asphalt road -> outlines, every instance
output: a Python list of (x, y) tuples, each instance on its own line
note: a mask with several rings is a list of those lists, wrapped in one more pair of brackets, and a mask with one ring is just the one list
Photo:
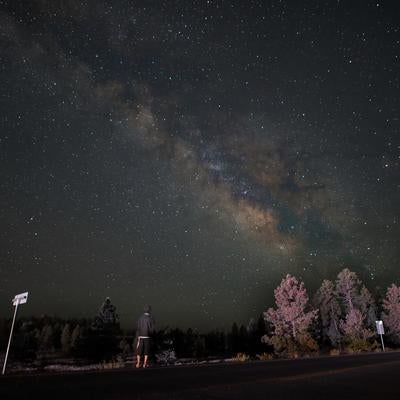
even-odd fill
[(400, 352), (390, 352), (351, 356), (329, 357), (295, 360), (170, 367), (161, 368), (109, 370), (100, 372), (39, 374), (33, 375), (7, 375), (0, 378), (0, 400), (44, 399), (67, 400), (88, 399), (130, 399), (156, 400), (161, 399), (261, 399), (265, 400), (272, 399), (333, 399), (337, 400), (348, 399), (400, 399)]

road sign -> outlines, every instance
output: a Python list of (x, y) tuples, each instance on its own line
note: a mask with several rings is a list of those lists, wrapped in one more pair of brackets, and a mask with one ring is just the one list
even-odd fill
[(21, 304), (23, 304), (27, 302), (28, 294), (28, 292), (26, 292), (16, 295), (12, 301), (14, 306)]
[(2, 371), (3, 376), (5, 373), (7, 361), (8, 356), (11, 343), (12, 335), (15, 321), (18, 307), (19, 304), (23, 304), (27, 302), (28, 294), (28, 292), (24, 292), (15, 296), (12, 302), (15, 307), (14, 315), (11, 328), (8, 344)]
[(378, 320), (377, 322), (376, 320), (376, 326), (377, 332), (379, 335), (383, 335), (384, 333), (384, 329), (383, 322), (382, 320)]
[(384, 331), (383, 321), (382, 320), (378, 320), (377, 319), (376, 324), (377, 333), (380, 335), (382, 347), (383, 351), (385, 351), (383, 339)]

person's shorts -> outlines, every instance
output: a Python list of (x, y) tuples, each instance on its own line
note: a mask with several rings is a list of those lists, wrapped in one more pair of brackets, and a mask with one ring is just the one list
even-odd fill
[(150, 349), (150, 338), (139, 338), (138, 341), (139, 339), (137, 350), (137, 355), (149, 355)]

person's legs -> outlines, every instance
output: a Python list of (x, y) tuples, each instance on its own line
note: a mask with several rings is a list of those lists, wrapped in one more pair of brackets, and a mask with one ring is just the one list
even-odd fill
[(138, 338), (137, 350), (137, 357), (136, 368), (139, 368), (140, 366), (140, 362), (141, 354), (143, 353), (144, 347), (143, 340)]
[(150, 351), (150, 338), (146, 338), (142, 340), (143, 342), (143, 349), (144, 359), (143, 366), (144, 368), (147, 367), (148, 363), (148, 355)]

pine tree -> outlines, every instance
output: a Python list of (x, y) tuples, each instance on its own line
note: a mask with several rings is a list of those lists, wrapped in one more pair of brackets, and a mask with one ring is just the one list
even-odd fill
[(329, 339), (330, 343), (335, 347), (340, 345), (341, 337), (339, 326), (341, 310), (336, 295), (334, 284), (331, 280), (324, 280), (317, 292), (314, 299), (314, 303), (318, 309), (319, 309), (322, 327), (322, 334), (325, 339)]
[(81, 335), (81, 329), (79, 324), (77, 325), (76, 325), (72, 333), (71, 338), (71, 348), (76, 350), (79, 344), (79, 340)]
[(297, 279), (291, 275), (287, 275), (281, 282), (281, 284), (274, 290), (277, 309), (270, 308), (265, 312), (264, 317), (273, 327), (273, 336), (264, 338), (264, 341), (274, 346), (276, 353), (297, 353), (299, 351), (315, 351), (318, 347), (314, 339), (312, 339), (309, 333), (309, 329), (312, 322), (317, 318), (318, 310), (313, 310), (307, 311), (308, 307), (308, 296), (303, 282), (299, 283)]
[(69, 354), (71, 347), (71, 333), (70, 326), (68, 323), (64, 325), (61, 336), (61, 348), (64, 354)]
[(357, 276), (355, 272), (353, 272), (346, 268), (344, 269), (338, 274), (336, 282), (336, 292), (344, 308), (344, 311), (347, 313), (353, 309), (357, 304), (361, 283)]
[(383, 307), (384, 311), (382, 315), (382, 319), (386, 328), (388, 334), (395, 344), (400, 344), (400, 287), (393, 284), (387, 289), (385, 300), (384, 298), (383, 303)]
[(230, 343), (230, 347), (233, 354), (236, 354), (239, 350), (240, 345), (239, 340), (239, 328), (236, 322), (234, 322), (232, 326), (230, 336), (229, 334)]
[(376, 318), (376, 307), (375, 302), (372, 295), (368, 289), (364, 286), (362, 286), (358, 299), (358, 306), (362, 314), (365, 316), (368, 327), (373, 329), (375, 324)]
[(307, 332), (312, 321), (316, 318), (318, 311), (316, 310), (306, 311), (308, 304), (308, 296), (303, 282), (299, 283), (295, 277), (288, 275), (282, 281), (280, 285), (274, 290), (277, 309), (269, 308), (265, 314), (265, 319), (273, 325), (275, 335), (279, 335), (296, 339), (298, 334)]
[(345, 336), (348, 341), (353, 346), (355, 342), (362, 341), (366, 341), (374, 335), (374, 332), (365, 327), (364, 317), (361, 311), (353, 307), (346, 316), (345, 320), (341, 322), (340, 326)]
[(356, 273), (344, 268), (338, 275), (336, 282), (336, 293), (341, 303), (344, 313), (344, 318), (340, 322), (340, 329), (344, 337), (344, 341), (347, 345), (347, 349), (353, 352), (357, 352), (371, 349), (376, 344), (369, 341), (375, 333), (367, 327), (371, 327), (375, 312), (375, 306), (372, 296), (366, 287), (363, 286)]
[(50, 352), (54, 351), (53, 336), (53, 329), (51, 325), (50, 324), (46, 324), (42, 329), (39, 340), (39, 347), (40, 351), (45, 352)]

